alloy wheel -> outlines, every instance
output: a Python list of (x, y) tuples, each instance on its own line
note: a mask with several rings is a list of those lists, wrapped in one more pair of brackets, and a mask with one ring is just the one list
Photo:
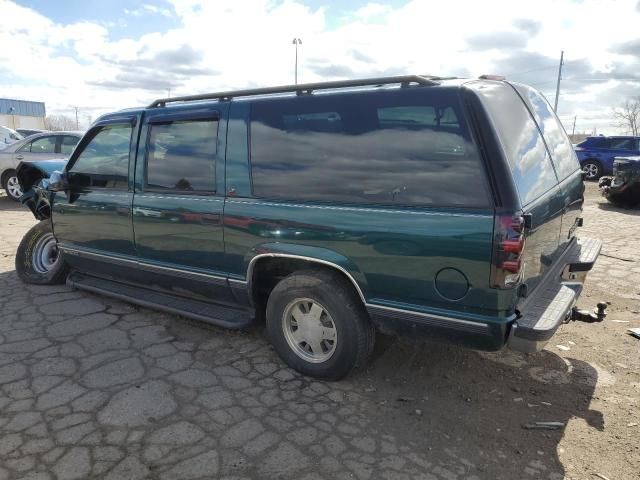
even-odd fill
[(12, 198), (17, 199), (22, 196), (23, 192), (17, 176), (12, 176), (7, 179), (6, 188), (7, 192)]
[(597, 178), (599, 173), (599, 169), (597, 165), (593, 163), (588, 163), (584, 165), (582, 169), (588, 179), (593, 179)]
[(327, 361), (335, 352), (338, 338), (336, 326), (329, 312), (320, 304), (316, 301), (308, 298), (299, 298), (289, 303), (283, 312), (282, 325), (285, 338), (289, 346), (297, 356), (311, 363), (321, 363)]

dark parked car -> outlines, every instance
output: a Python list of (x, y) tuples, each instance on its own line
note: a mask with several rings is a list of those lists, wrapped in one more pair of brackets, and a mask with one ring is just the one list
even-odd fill
[(408, 76), (247, 90), (158, 100), (146, 108), (126, 110), (101, 117), (84, 136), (62, 172), (53, 173), (48, 181), (40, 181), (39, 165), (20, 165), (18, 178), (29, 191), (22, 199), (42, 221), (27, 233), (18, 250), (15, 269), (25, 282), (45, 284), (60, 282), (227, 327), (242, 328), (257, 319), (266, 319), (267, 331), (276, 351), (288, 365), (307, 375), (337, 380), (365, 363), (372, 350), (376, 333), (420, 335), (492, 351), (506, 346), (525, 351), (538, 350), (571, 315), (584, 279), (600, 252), (600, 241), (577, 238), (584, 188), (579, 164), (564, 130), (546, 100), (534, 88), (499, 80), (471, 80)]
[(613, 177), (604, 177), (600, 179), (599, 184), (602, 194), (606, 198), (612, 203), (620, 206), (629, 207), (640, 205), (640, 156), (638, 157), (631, 157), (615, 158), (613, 169)]
[(613, 163), (615, 157), (627, 157), (640, 155), (640, 137), (624, 136), (595, 136), (588, 138), (576, 145), (575, 150), (585, 175), (588, 180), (597, 180), (604, 175), (611, 175), (613, 171)]

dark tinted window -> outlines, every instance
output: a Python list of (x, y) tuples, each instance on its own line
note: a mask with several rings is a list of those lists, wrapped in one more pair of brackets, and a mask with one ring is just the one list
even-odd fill
[(555, 166), (558, 178), (562, 180), (574, 172), (579, 169), (579, 164), (572, 145), (557, 117), (547, 101), (540, 93), (529, 87), (519, 85), (518, 90), (528, 104), (542, 133), (548, 149), (551, 155), (552, 162)]
[(634, 140), (631, 138), (617, 138), (615, 137), (610, 139), (610, 149), (630, 150), (634, 150)]
[(254, 194), (258, 197), (357, 203), (424, 205), (461, 205), (488, 206), (488, 198), (482, 166), (476, 149), (463, 122), (460, 104), (455, 90), (433, 89), (400, 90), (332, 95), (323, 94), (275, 100), (271, 99), (252, 102), (251, 127), (251, 161)]
[(215, 160), (218, 122), (214, 120), (199, 120), (195, 121), (179, 121), (150, 125), (147, 160), (147, 189), (156, 189), (180, 191), (207, 192), (215, 192)]
[(127, 188), (127, 182), (130, 142), (132, 129), (131, 125), (110, 125), (99, 127), (89, 133), (91, 139), (79, 155), (69, 171), (74, 174), (80, 184), (89, 186), (115, 188)]
[(520, 97), (509, 84), (497, 83), (477, 83), (468, 85), (480, 94), (480, 98), (496, 128), (498, 136), (503, 147), (512, 172), (513, 178), (523, 206), (534, 200), (557, 184), (557, 179), (548, 153), (541, 135), (531, 115)]
[(66, 155), (70, 155), (73, 151), (73, 150), (80, 139), (79, 137), (71, 136), (65, 135), (67, 136), (63, 136), (61, 146), (61, 152), (59, 153)]
[(590, 137), (582, 141), (577, 146), (585, 148), (609, 148), (609, 139), (605, 137)]

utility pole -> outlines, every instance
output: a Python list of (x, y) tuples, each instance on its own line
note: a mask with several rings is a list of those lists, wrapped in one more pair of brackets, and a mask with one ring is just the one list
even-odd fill
[(559, 100), (560, 85), (562, 72), (563, 62), (564, 51), (561, 51), (561, 54), (559, 66), (557, 82), (555, 99), (554, 106), (554, 111), (557, 115), (558, 98)]
[(577, 117), (577, 115), (575, 115), (574, 118), (572, 130), (572, 137), (575, 133), (575, 129)]
[(78, 107), (76, 106), (72, 107), (75, 109), (76, 129), (77, 130), (79, 130), (78, 110)]
[(167, 88), (167, 97), (170, 98), (171, 96), (171, 88)]
[(295, 75), (294, 73), (295, 79), (295, 83), (297, 86), (298, 82), (298, 45), (301, 45), (302, 43), (301, 39), (296, 37), (297, 38), (294, 38), (292, 42), (295, 46)]

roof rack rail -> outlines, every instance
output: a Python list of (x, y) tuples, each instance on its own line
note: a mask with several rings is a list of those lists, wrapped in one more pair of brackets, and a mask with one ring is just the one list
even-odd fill
[(426, 86), (431, 86), (438, 85), (439, 82), (424, 76), (418, 75), (406, 75), (404, 76), (398, 76), (335, 81), (258, 88), (232, 91), (231, 91), (174, 97), (157, 99), (147, 107), (152, 108), (166, 106), (167, 103), (196, 101), (205, 100), (228, 100), (235, 97), (260, 95), (295, 92), (299, 95), (312, 93), (314, 90), (366, 86), (392, 84), (398, 83), (405, 87), (411, 84), (416, 84)]

